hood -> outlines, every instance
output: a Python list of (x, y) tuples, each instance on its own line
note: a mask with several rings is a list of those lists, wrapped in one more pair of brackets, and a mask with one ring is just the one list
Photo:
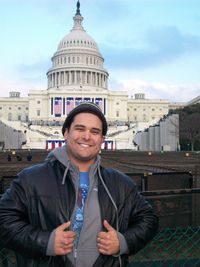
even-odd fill
[(67, 167), (69, 163), (69, 160), (67, 156), (67, 148), (65, 144), (64, 146), (60, 147), (57, 148), (51, 151), (48, 155), (46, 159), (46, 161), (52, 161), (57, 160), (62, 163), (65, 167)]
[[(50, 152), (45, 160), (50, 162), (58, 160), (61, 163), (66, 167), (63, 177), (62, 184), (66, 183), (65, 182), (66, 177), (68, 170), (74, 172), (78, 173), (78, 168), (73, 164), (70, 161), (67, 154), (67, 146), (65, 145), (61, 147), (59, 147), (55, 149)], [(90, 172), (95, 172), (95, 170), (99, 169), (100, 165), (101, 158), (98, 154), (96, 160), (96, 161), (94, 165), (91, 166)]]

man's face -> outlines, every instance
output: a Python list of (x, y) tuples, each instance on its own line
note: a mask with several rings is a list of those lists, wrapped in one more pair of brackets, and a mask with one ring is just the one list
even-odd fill
[(102, 134), (102, 123), (100, 119), (96, 115), (89, 113), (80, 113), (75, 116), (73, 121), (69, 129), (66, 129), (65, 134), (64, 132), (64, 137), (67, 141), (67, 148), (69, 159), (77, 166), (78, 166), (80, 171), (88, 171), (90, 165), (94, 163), (96, 156), (99, 152), (101, 148), (101, 146), (104, 141), (104, 137)]

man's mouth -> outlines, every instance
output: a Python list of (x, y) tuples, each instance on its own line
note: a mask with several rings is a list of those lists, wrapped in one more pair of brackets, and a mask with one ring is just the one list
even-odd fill
[(87, 148), (91, 146), (88, 144), (84, 144), (80, 143), (79, 145), (82, 147)]

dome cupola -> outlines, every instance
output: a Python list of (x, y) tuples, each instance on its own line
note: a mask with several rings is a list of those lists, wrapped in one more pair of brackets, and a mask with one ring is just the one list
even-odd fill
[(70, 33), (65, 36), (59, 43), (57, 51), (61, 51), (67, 49), (76, 48), (89, 49), (93, 49), (99, 52), (98, 46), (97, 45), (94, 39), (88, 34), (87, 34), (82, 25), (83, 19), (85, 19), (81, 16), (80, 9), (80, 4), (78, 0), (77, 5), (77, 10), (75, 16), (73, 17), (74, 23), (74, 25)]
[(80, 89), (80, 86), (84, 90), (103, 90), (107, 89), (108, 72), (103, 67), (104, 60), (98, 48), (97, 44), (93, 38), (86, 32), (82, 25), (83, 19), (80, 10), (80, 4), (79, 0), (77, 0), (77, 7), (75, 16), (73, 17), (74, 23), (72, 30), (60, 41), (57, 49), (52, 58), (52, 68), (48, 70), (47, 74), (48, 78), (48, 89), (55, 88), (71, 90), (72, 89)]

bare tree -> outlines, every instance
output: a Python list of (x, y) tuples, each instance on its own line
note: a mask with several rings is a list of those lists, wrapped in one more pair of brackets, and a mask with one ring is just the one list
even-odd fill
[(190, 142), (192, 152), (194, 149), (194, 145), (197, 140), (200, 140), (200, 113), (196, 112), (194, 113), (190, 113), (183, 111), (180, 114), (180, 122), (179, 120), (180, 126), (180, 138), (185, 139), (186, 139)]

